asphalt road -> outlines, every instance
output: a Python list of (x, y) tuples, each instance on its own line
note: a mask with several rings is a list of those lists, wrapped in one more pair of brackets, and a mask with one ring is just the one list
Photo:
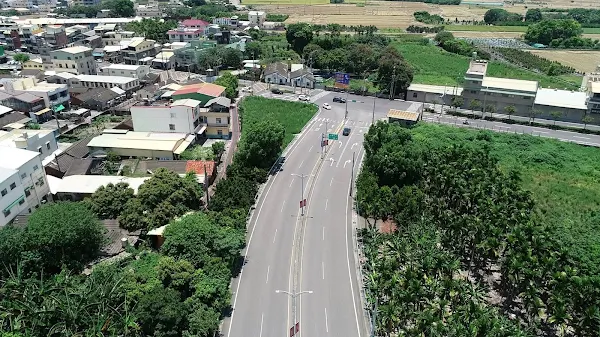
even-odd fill
[[(344, 121), (345, 105), (332, 102), (333, 92), (314, 92), (313, 99), (320, 107), (325, 101), (332, 106), (332, 110), (321, 110), (295, 139), (284, 153), (286, 160), (282, 171), (271, 177), (264, 187), (250, 221), (248, 232), (248, 244), (245, 252), (246, 262), (239, 277), (233, 283), (233, 315), (223, 323), (222, 332), (226, 337), (276, 337), (289, 336), (293, 320), (293, 310), (291, 297), (274, 291), (313, 291), (301, 296), (298, 303), (297, 319), (300, 323), (300, 336), (333, 336), (360, 337), (368, 335), (363, 313), (353, 247), (352, 204), (349, 192), (352, 169), (352, 156), (355, 152), (356, 166), (362, 155), (362, 138), (372, 120), (373, 98), (347, 97), (364, 103), (350, 102), (348, 106), (348, 119)], [(377, 100), (375, 119), (383, 118), (391, 106), (399, 109), (405, 108), (411, 103)], [(326, 153), (322, 153), (319, 140), (327, 125), (330, 132), (339, 132), (339, 141), (331, 142)], [(304, 198), (308, 199), (304, 217), (300, 216), (300, 203), (302, 191), (302, 180), (293, 174), (308, 175), (304, 180)], [(350, 136), (341, 136), (341, 130), (346, 126), (352, 129)]]

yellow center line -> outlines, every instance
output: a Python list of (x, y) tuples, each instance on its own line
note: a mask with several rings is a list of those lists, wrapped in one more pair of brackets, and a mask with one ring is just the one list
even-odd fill
[(344, 122), (343, 120), (337, 128), (335, 133), (338, 134), (341, 130), (344, 125), (345, 120)]

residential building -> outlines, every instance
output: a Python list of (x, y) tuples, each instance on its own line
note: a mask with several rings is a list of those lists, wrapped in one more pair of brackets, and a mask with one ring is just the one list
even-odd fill
[(124, 43), (131, 40), (134, 36), (136, 32), (128, 31), (118, 31), (120, 32), (112, 31), (108, 31), (106, 32), (97, 32), (102, 38), (102, 42), (104, 46), (120, 46), (122, 42)]
[(461, 96), (463, 89), (460, 87), (417, 84), (411, 84), (407, 90), (406, 100), (426, 103), (430, 103), (436, 101), (447, 106), (451, 106), (453, 97)]
[(50, 52), (50, 56), (52, 57), (53, 69), (58, 72), (61, 71), (77, 74), (94, 75), (97, 73), (96, 68), (96, 63), (93, 57), (91, 48), (80, 46), (76, 46), (53, 51)]
[(68, 0), (68, 3), (69, 7), (78, 6), (92, 6), (99, 5), (101, 2), (101, 0)]
[(47, 81), (54, 83), (59, 83), (68, 84), (71, 90), (81, 88), (85, 89), (100, 88), (112, 89), (117, 87), (125, 91), (128, 96), (130, 94), (139, 88), (140, 84), (139, 79), (135, 78), (120, 76), (85, 75), (76, 75), (74, 76), (63, 73), (59, 73), (49, 77)]
[(231, 135), (231, 120), (230, 113), (231, 99), (224, 97), (216, 97), (205, 103), (203, 108), (200, 109), (200, 121), (208, 126), (204, 135), (208, 138), (230, 139)]
[(475, 100), (482, 109), (490, 105), (494, 106), (497, 112), (504, 111), (506, 106), (513, 106), (517, 114), (528, 114), (533, 107), (535, 98), (538, 90), (538, 82), (534, 81), (519, 80), (486, 76), (487, 66), (487, 61), (472, 60), (466, 73), (464, 79), (464, 89), (462, 93), (464, 100), (463, 108), (469, 108)]
[(31, 59), (23, 63), (22, 64), (23, 69), (42, 69), (43, 71), (43, 62), (41, 58), (34, 58), (36, 59)]
[(199, 101), (203, 104), (205, 104), (210, 100), (217, 97), (225, 97), (225, 87), (218, 85), (210, 83), (198, 83), (184, 86), (177, 90), (171, 95), (174, 100), (189, 98)]
[(24, 188), (19, 177), (19, 171), (17, 170), (0, 167), (0, 208), (3, 212), (0, 216), (0, 227), (6, 226), (8, 224), (20, 213), (28, 209), (28, 206), (25, 202), (25, 193)]
[[(13, 191), (17, 189), (15, 185), (20, 184), (22, 189), (18, 190), (22, 195), (11, 201), (9, 205), (2, 208), (3, 213), (0, 217), (9, 218), (13, 213), (20, 213), (24, 211), (31, 211), (39, 206), (47, 200), (50, 192), (45, 172), (38, 152), (10, 147), (0, 147), (0, 158), (10, 158), (10, 160), (4, 160), (0, 161), (0, 167), (9, 170), (17, 171), (18, 177), (18, 181), (10, 180), (6, 193), (4, 193), (4, 188), (0, 191), (0, 195), (7, 196), (9, 191)], [(13, 179), (14, 175), (5, 171), (5, 176), (9, 176), (9, 179)], [(1, 199), (0, 202), (5, 202)], [(21, 196), (23, 201), (21, 203)]]
[(92, 109), (98, 111), (103, 111), (114, 105), (119, 99), (120, 95), (112, 89), (100, 88), (94, 88), (76, 96), (72, 100), (72, 104), (83, 107), (88, 109)]
[(141, 79), (149, 73), (150, 67), (145, 65), (134, 65), (116, 64), (112, 64), (109, 66), (103, 67), (99, 69), (98, 75), (111, 76), (116, 76), (129, 77), (134, 78)]
[(53, 176), (48, 176), (48, 179), (51, 193), (59, 200), (79, 201), (91, 196), (98, 188), (111, 184), (115, 185), (119, 183), (126, 183), (134, 190), (134, 194), (137, 194), (139, 188), (149, 177), (131, 177), (115, 176), (93, 175), (81, 175), (72, 175), (66, 176), (61, 179)]
[(315, 80), (313, 74), (307, 69), (302, 66), (304, 65), (290, 65), (280, 62), (279, 62), (268, 65), (264, 73), (264, 80), (266, 83), (300, 87), (311, 88), (315, 88)]
[(190, 41), (186, 47), (180, 48), (174, 50), (175, 58), (174, 60), (176, 69), (177, 68), (187, 67), (189, 65), (196, 66), (198, 62), (198, 58), (204, 49), (216, 47), (217, 45), (216, 41), (206, 40), (198, 40), (194, 41)]
[(161, 8), (159, 6), (155, 5), (138, 5), (135, 9), (136, 16), (144, 18), (160, 18), (163, 16), (163, 12)]
[(198, 40), (205, 35), (205, 28), (188, 28), (180, 24), (179, 27), (168, 31), (167, 34), (169, 37), (169, 42), (186, 42)]
[(130, 107), (134, 131), (139, 132), (153, 132), (176, 133), (181, 133), (202, 135), (207, 128), (205, 124), (201, 125), (200, 118), (200, 112), (201, 102), (193, 99), (183, 99), (177, 100), (170, 104), (163, 104), (147, 105), (143, 103)]
[(56, 139), (54, 130), (48, 130), (40, 129), (36, 130), (28, 129), (16, 129), (11, 131), (4, 131), (0, 130), (0, 147), (11, 147), (38, 152), (40, 155), (40, 159), (43, 160), (58, 149), (57, 141)]
[(228, 17), (214, 18), (212, 23), (217, 25), (231, 27), (237, 27), (238, 25), (239, 19), (238, 21), (238, 16), (231, 16), (233, 17)]
[(591, 115), (596, 115), (600, 114), (600, 82), (591, 82), (589, 87), (588, 88), (588, 92), (589, 98), (587, 106), (588, 106), (588, 113), (593, 114)]
[(180, 26), (182, 26), (186, 28), (195, 29), (201, 29), (203, 30), (207, 28), (207, 27), (211, 24), (203, 20), (197, 19), (187, 19), (182, 21)]
[(255, 25), (262, 26), (266, 20), (266, 13), (263, 11), (251, 11), (249, 12), (248, 13), (248, 19), (251, 25)]
[(155, 69), (161, 69), (166, 70), (175, 68), (175, 54), (173, 50), (169, 49), (164, 49), (153, 58), (151, 63), (151, 67)]
[(121, 41), (120, 46), (122, 47), (123, 59), (126, 64), (131, 64), (136, 65), (141, 63), (139, 61), (145, 58), (154, 56), (156, 53), (155, 45), (156, 41), (143, 38), (144, 37), (135, 37), (128, 40)]
[(59, 106), (68, 107), (70, 98), (67, 85), (44, 82), (38, 82), (36, 78), (23, 78), (4, 82), (4, 86), (0, 89), (0, 93), (4, 93), (11, 96), (18, 101), (28, 103), (27, 106), (14, 106), (15, 102), (11, 105), (6, 104), (16, 110), (30, 113), (30, 117), (36, 121), (40, 119), (45, 120), (44, 115), (48, 118), (49, 110), (44, 109), (52, 109)]
[(185, 133), (166, 133), (144, 132), (138, 132), (123, 130), (105, 130), (102, 135), (94, 137), (87, 145), (92, 157), (104, 157), (109, 152), (113, 152), (122, 157), (140, 158), (152, 158), (160, 160), (170, 160), (177, 159), (181, 153), (191, 145), (195, 139), (194, 135), (189, 135)]
[(34, 116), (36, 118), (28, 118), (24, 123), (31, 121), (38, 122), (43, 121), (47, 118), (50, 118), (50, 109), (45, 108), (44, 100), (42, 98), (29, 93), (24, 93), (11, 95), (0, 90), (0, 103), (17, 111), (25, 113), (30, 116)]

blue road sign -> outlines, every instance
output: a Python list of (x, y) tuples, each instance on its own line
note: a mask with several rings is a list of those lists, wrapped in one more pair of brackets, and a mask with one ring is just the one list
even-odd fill
[(338, 84), (347, 85), (345, 86), (349, 85), (350, 78), (348, 73), (337, 72), (335, 75), (335, 82)]

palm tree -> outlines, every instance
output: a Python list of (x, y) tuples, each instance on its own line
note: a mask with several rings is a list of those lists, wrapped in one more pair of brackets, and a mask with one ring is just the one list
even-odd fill
[(589, 116), (590, 115), (585, 115), (582, 119), (583, 124), (584, 122), (584, 130), (586, 130), (587, 126), (587, 124), (592, 123), (594, 121), (593, 117)]
[(516, 111), (516, 110), (515, 106), (511, 105), (507, 105), (509, 106), (504, 107), (504, 111), (508, 114), (509, 118), (510, 121), (511, 119), (511, 115), (515, 113)]
[(469, 106), (469, 107), (472, 111), (473, 117), (474, 115), (474, 110), (477, 109), (481, 107), (481, 104), (479, 100), (475, 99), (474, 99), (470, 101)]
[(560, 111), (554, 111), (550, 112), (550, 114), (553, 119), (554, 123), (553, 124), (554, 128), (556, 125), (556, 120), (562, 116), (562, 112)]

